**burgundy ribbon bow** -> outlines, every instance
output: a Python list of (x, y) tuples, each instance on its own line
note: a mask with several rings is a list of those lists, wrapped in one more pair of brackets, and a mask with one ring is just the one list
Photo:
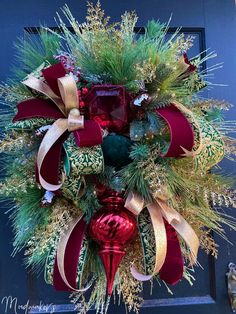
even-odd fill
[[(46, 83), (31, 76), (26, 81), (22, 82), (27, 86), (49, 97), (45, 99), (34, 98), (23, 101), (17, 105), (18, 111), (12, 122), (34, 118), (39, 118), (64, 119), (67, 113), (64, 98), (69, 95), (62, 95), (62, 94), (58, 80), (66, 78), (66, 72), (61, 62), (42, 70), (42, 73)], [(49, 149), (42, 162), (40, 173), (44, 181), (51, 184), (48, 185), (57, 186), (59, 181), (59, 172), (63, 142), (68, 138), (70, 133), (67, 128)], [(94, 146), (102, 143), (102, 135), (100, 127), (96, 121), (89, 120), (85, 120), (82, 128), (73, 130), (76, 144), (81, 147), (86, 146)]]

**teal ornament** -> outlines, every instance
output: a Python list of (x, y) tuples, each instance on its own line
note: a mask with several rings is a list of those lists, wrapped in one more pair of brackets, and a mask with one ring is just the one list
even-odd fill
[(130, 163), (131, 161), (130, 157), (129, 156), (131, 147), (133, 143), (130, 139), (124, 136), (115, 134), (110, 134), (104, 138), (102, 145), (102, 148), (104, 157), (105, 165), (111, 166), (116, 168), (120, 168)]

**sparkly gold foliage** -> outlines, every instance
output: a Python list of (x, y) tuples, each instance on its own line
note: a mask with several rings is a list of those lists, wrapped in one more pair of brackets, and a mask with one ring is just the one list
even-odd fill
[(5, 85), (0, 85), (0, 98), (2, 98), (4, 99), (6, 103), (14, 104), (15, 102), (19, 102), (30, 97), (32, 95), (26, 90), (28, 89), (23, 90), (18, 86), (7, 84), (3, 84)]
[(33, 142), (30, 135), (26, 133), (22, 133), (20, 136), (17, 132), (12, 132), (11, 134), (7, 134), (4, 139), (0, 142), (0, 152), (2, 153), (8, 151), (15, 151), (23, 149), (25, 146), (32, 147), (33, 143)]
[(202, 231), (200, 238), (201, 247), (205, 250), (207, 254), (211, 254), (213, 257), (217, 258), (218, 254), (218, 246), (215, 242), (215, 241), (210, 233), (210, 231), (209, 230), (205, 231), (207, 230), (203, 231)]
[(138, 238), (135, 242), (131, 243), (127, 249), (127, 253), (122, 262), (119, 268), (119, 272), (117, 277), (117, 285), (116, 287), (118, 295), (123, 297), (123, 299), (127, 306), (129, 311), (133, 311), (138, 313), (140, 307), (143, 302), (143, 298), (141, 296), (142, 288), (142, 283), (134, 278), (133, 277), (129, 270), (133, 263), (140, 271), (143, 271), (143, 264), (140, 258), (142, 255), (142, 251), (139, 239)]
[(48, 254), (51, 247), (56, 246), (60, 236), (68, 227), (69, 222), (71, 221), (73, 216), (76, 216), (80, 214), (79, 208), (74, 208), (69, 202), (64, 199), (58, 199), (52, 207), (51, 215), (48, 218), (48, 223), (37, 228), (27, 244), (27, 250), (25, 251), (25, 255), (27, 258), (27, 262), (29, 265), (33, 265), (35, 259), (40, 260), (41, 255), (43, 257)]

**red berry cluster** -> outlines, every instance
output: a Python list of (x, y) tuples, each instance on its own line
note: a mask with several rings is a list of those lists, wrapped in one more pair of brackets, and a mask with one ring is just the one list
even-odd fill
[(84, 111), (86, 107), (86, 103), (84, 101), (85, 96), (89, 93), (89, 89), (86, 87), (84, 87), (80, 90), (78, 90), (79, 100), (79, 107), (82, 112)]

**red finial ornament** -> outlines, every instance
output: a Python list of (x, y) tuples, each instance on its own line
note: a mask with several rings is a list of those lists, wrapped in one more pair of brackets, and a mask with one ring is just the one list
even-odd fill
[(89, 235), (100, 245), (99, 254), (105, 270), (107, 281), (107, 287), (108, 295), (111, 295), (115, 276), (117, 270), (121, 261), (125, 254), (125, 249), (130, 240), (132, 240), (137, 234), (136, 217), (124, 207), (124, 200), (120, 194), (114, 191), (111, 191), (109, 196), (105, 196), (100, 202), (104, 205), (92, 218), (89, 225)]

